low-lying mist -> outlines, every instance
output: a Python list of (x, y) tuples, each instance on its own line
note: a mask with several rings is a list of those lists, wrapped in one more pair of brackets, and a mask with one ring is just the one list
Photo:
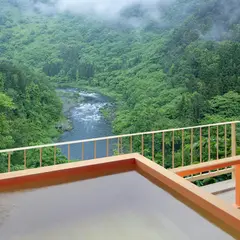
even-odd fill
[(120, 16), (122, 11), (127, 8), (134, 5), (141, 5), (146, 10), (150, 13), (155, 12), (157, 8), (161, 6), (165, 6), (173, 3), (176, 0), (123, 0), (119, 1), (111, 0), (51, 0), (46, 3), (41, 1), (36, 2), (35, 5), (36, 6), (43, 11), (47, 10), (47, 7), (57, 12), (64, 12), (68, 11), (74, 13), (84, 14), (88, 14), (100, 16), (106, 18), (115, 18)]
[[(219, 40), (231, 38), (231, 34), (229, 31), (232, 25), (240, 22), (240, 9), (239, 0), (228, 0), (230, 1), (220, 0), (205, 1), (195, 0), (123, 0), (119, 1), (113, 0), (17, 0), (21, 3), (25, 3), (25, 9), (31, 10), (36, 10), (42, 14), (51, 15), (62, 13), (70, 13), (70, 14), (90, 17), (95, 19), (112, 23), (120, 22), (122, 26), (141, 27), (145, 28), (147, 26), (152, 23), (161, 28), (166, 26), (173, 28), (185, 21), (190, 16), (194, 15), (192, 23), (197, 26), (190, 26), (194, 31), (198, 32), (200, 38), (206, 40)], [(199, 29), (199, 25), (206, 23), (201, 21), (201, 19), (208, 19), (209, 29), (203, 31)], [(172, 16), (169, 16), (169, 10), (172, 10), (170, 14)], [(7, 0), (11, 2), (16, 0)]]
[(138, 26), (145, 25), (145, 23), (150, 21), (161, 22), (161, 9), (169, 6), (177, 0), (123, 0), (119, 1), (113, 0), (50, 0), (48, 1), (35, 1), (34, 8), (43, 13), (47, 14), (66, 13), (66, 12), (79, 15), (88, 16), (101, 19), (101, 20), (114, 21), (125, 20), (125, 24), (129, 24), (134, 26)]

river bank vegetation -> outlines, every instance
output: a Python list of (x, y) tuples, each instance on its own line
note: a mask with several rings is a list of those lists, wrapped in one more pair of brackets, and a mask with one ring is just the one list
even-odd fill
[[(156, 17), (149, 19), (148, 11), (140, 4), (132, 5), (122, 10), (119, 19), (104, 20), (94, 19), (78, 14), (72, 14), (68, 12), (57, 14), (45, 10), (52, 4), (50, 1), (0, 0), (1, 6), (0, 15), (0, 56), (3, 62), (8, 61), (7, 71), (4, 66), (0, 68), (0, 91), (1, 125), (0, 134), (3, 139), (0, 143), (2, 148), (35, 144), (39, 142), (45, 142), (57, 134), (54, 125), (59, 121), (61, 104), (50, 86), (73, 86), (86, 88), (107, 89), (108, 94), (117, 96), (118, 107), (114, 117), (113, 128), (114, 134), (130, 133), (218, 122), (239, 119), (240, 113), (240, 17), (238, 13), (239, 5), (236, 0), (225, 1), (221, 0), (177, 0), (168, 5), (161, 6), (155, 11)], [(161, 154), (156, 153), (156, 160), (161, 164)], [(44, 10), (37, 8), (39, 2), (45, 6)], [(151, 146), (146, 146), (146, 156), (151, 150)], [(197, 162), (200, 156), (196, 154), (194, 157)], [(170, 144), (165, 151), (171, 151)], [(171, 157), (166, 164), (171, 165)], [(219, 136), (223, 136), (222, 128)], [(179, 165), (181, 160), (179, 151)], [(16, 73), (15, 67), (20, 70)], [(22, 116), (23, 120), (17, 121)], [(133, 19), (136, 24), (132, 25)]]

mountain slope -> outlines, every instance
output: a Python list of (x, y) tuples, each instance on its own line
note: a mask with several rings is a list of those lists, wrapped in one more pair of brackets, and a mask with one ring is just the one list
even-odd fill
[[(111, 22), (67, 13), (46, 15), (36, 12), (24, 11), (20, 0), (8, 6), (8, 14), (4, 14), (7, 20), (1, 27), (0, 39), (1, 39), (0, 49), (2, 57), (19, 62), (45, 73), (55, 83), (73, 83), (77, 85), (88, 85), (107, 88), (122, 94), (123, 104), (117, 113), (114, 125), (115, 132), (134, 132), (183, 125), (189, 125), (218, 120), (224, 120), (238, 118), (240, 112), (235, 112), (235, 108), (229, 115), (213, 114), (211, 103), (217, 96), (234, 96), (238, 97), (240, 83), (239, 82), (239, 17), (237, 13), (239, 7), (236, 0), (225, 1), (209, 0), (178, 0), (169, 6), (159, 7), (158, 18), (145, 20), (145, 8), (139, 9), (139, 5), (131, 6), (125, 11), (120, 20)], [(123, 23), (133, 18), (145, 24), (137, 27), (132, 27)], [(10, 21), (13, 12), (17, 17), (14, 21)], [(231, 91), (237, 92), (231, 95)]]

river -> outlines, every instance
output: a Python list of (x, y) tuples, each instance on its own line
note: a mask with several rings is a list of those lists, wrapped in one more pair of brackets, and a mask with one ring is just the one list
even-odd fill
[[(64, 132), (59, 140), (61, 142), (65, 142), (79, 140), (95, 138), (108, 136), (112, 135), (111, 123), (104, 118), (100, 110), (101, 108), (112, 105), (111, 101), (108, 97), (101, 95), (97, 93), (91, 93), (74, 89), (64, 89), (64, 92), (69, 93), (74, 93), (77, 98), (75, 102), (72, 107), (68, 111), (68, 117), (72, 123), (72, 130)], [(82, 155), (82, 148), (81, 144), (76, 144), (72, 145), (71, 144), (70, 155), (71, 160), (77, 160), (81, 159)], [(94, 143), (84, 143), (84, 160), (90, 159), (94, 159)], [(106, 156), (106, 141), (97, 142), (97, 158)], [(68, 155), (68, 147), (63, 145), (62, 149), (62, 153), (66, 156)], [(114, 142), (110, 142), (109, 154), (112, 154), (112, 151)], [(66, 101), (66, 99), (62, 101)]]

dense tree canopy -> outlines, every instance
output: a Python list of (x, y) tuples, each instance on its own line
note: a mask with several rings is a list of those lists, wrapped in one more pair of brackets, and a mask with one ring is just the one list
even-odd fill
[[(53, 125), (58, 121), (61, 106), (52, 89), (47, 87), (50, 82), (56, 85), (72, 83), (76, 86), (93, 86), (99, 89), (106, 88), (110, 91), (121, 95), (120, 103), (117, 109), (113, 126), (115, 133), (125, 133), (136, 132), (228, 120), (238, 119), (240, 115), (239, 105), (240, 101), (240, 18), (238, 13), (239, 5), (236, 0), (229, 0), (227, 4), (225, 0), (176, 0), (173, 4), (158, 8), (159, 16), (154, 19), (149, 19), (144, 9), (139, 5), (131, 6), (123, 11), (120, 19), (109, 21), (92, 19), (88, 17), (69, 13), (53, 14), (46, 15), (32, 9), (30, 14), (21, 0), (11, 1), (0, 0), (2, 8), (0, 12), (0, 57), (11, 62), (3, 61), (0, 66), (0, 122), (1, 148), (26, 145), (37, 142), (36, 138), (46, 141), (54, 135)], [(127, 24), (132, 17), (140, 22), (140, 26), (132, 26)]]
[[(0, 134), (1, 138), (0, 145), (0, 149), (31, 145), (50, 142), (53, 137), (57, 136), (57, 131), (55, 127), (56, 122), (59, 120), (62, 106), (60, 101), (56, 96), (54, 91), (40, 74), (30, 72), (22, 67), (18, 67), (8, 62), (0, 62), (0, 81), (1, 85), (0, 98)], [(0, 158), (0, 172), (7, 167), (7, 163), (1, 155)], [(19, 155), (17, 152), (12, 159), (12, 163), (15, 167), (19, 163), (14, 159), (19, 159)], [(38, 158), (34, 159), (37, 161)]]

